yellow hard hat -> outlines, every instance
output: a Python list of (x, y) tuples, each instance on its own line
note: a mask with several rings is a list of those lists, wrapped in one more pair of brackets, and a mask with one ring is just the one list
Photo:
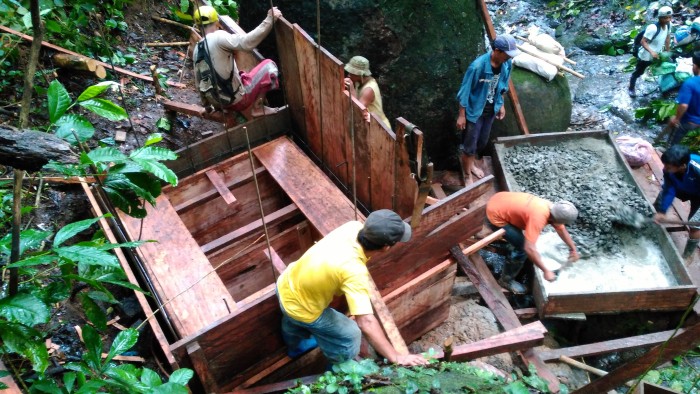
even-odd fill
[(218, 21), (219, 17), (217, 11), (213, 7), (204, 5), (205, 6), (200, 6), (195, 8), (194, 15), (194, 20), (196, 24), (201, 25), (206, 25), (214, 23)]

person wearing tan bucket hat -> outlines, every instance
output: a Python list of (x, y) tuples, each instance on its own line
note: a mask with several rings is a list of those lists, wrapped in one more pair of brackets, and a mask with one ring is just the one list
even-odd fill
[(378, 84), (372, 76), (369, 66), (369, 61), (365, 57), (359, 56), (353, 56), (345, 66), (345, 70), (347, 74), (344, 81), (346, 90), (348, 90), (352, 96), (357, 98), (367, 109), (366, 118), (369, 122), (369, 113), (374, 113), (385, 126), (391, 129), (391, 125), (383, 110), (382, 99)]

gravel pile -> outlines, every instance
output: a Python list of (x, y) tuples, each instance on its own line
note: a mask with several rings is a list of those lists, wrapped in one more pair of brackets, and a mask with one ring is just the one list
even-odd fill
[(647, 203), (637, 190), (625, 168), (617, 162), (615, 150), (604, 141), (592, 138), (585, 138), (581, 140), (563, 142), (555, 145), (539, 146), (520, 145), (510, 148), (505, 152), (504, 165), (514, 191), (522, 191), (531, 193), (554, 202), (561, 199), (568, 200), (575, 204), (579, 211), (578, 221), (567, 227), (582, 256), (602, 253), (620, 253), (624, 246), (619, 236), (624, 232), (645, 231), (623, 227), (613, 221), (615, 214), (620, 206), (626, 206), (646, 216), (651, 216), (652, 212)]

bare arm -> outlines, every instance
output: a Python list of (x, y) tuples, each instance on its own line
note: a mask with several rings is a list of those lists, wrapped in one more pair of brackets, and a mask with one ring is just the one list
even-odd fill
[(579, 255), (576, 246), (571, 237), (568, 231), (564, 225), (560, 227), (553, 227), (559, 236), (569, 248), (570, 252), (569, 257), (569, 261), (573, 262), (579, 260)]
[(542, 270), (544, 278), (549, 281), (553, 281), (556, 279), (556, 275), (551, 271), (547, 269), (543, 263), (540, 255), (536, 248), (535, 244), (525, 239), (524, 250), (528, 257), (533, 263), (536, 266)]
[(459, 105), (459, 113), (456, 126), (458, 127), (456, 128), (463, 131), (466, 127), (466, 116), (465, 112), (466, 112), (465, 108), (463, 106)]
[(679, 125), (682, 118), (688, 108), (688, 104), (678, 104), (675, 116), (671, 117), (671, 118), (667, 124), (671, 127), (675, 127)]
[(360, 94), (359, 100), (365, 107), (369, 107), (374, 101), (375, 99), (375, 95), (373, 89), (369, 87), (367, 87), (361, 91)]
[(404, 355), (399, 354), (389, 341), (384, 333), (382, 328), (378, 321), (374, 315), (356, 315), (355, 318), (359, 328), (376, 351), (383, 356), (390, 362), (408, 366), (417, 365), (422, 365), (427, 364), (427, 360), (421, 355), (410, 354)]
[(644, 37), (641, 39), (641, 43), (640, 43), (643, 48), (649, 52), (652, 57), (652, 58), (657, 59), (659, 55), (654, 51), (650, 48), (648, 40), (647, 41), (646, 37)]

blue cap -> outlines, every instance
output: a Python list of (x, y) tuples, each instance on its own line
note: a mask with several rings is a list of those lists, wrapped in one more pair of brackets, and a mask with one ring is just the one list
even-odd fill
[(504, 34), (505, 35), (500, 35), (496, 37), (493, 44), (495, 49), (498, 49), (506, 53), (511, 58), (516, 56), (522, 53), (518, 49), (514, 38), (510, 35)]

